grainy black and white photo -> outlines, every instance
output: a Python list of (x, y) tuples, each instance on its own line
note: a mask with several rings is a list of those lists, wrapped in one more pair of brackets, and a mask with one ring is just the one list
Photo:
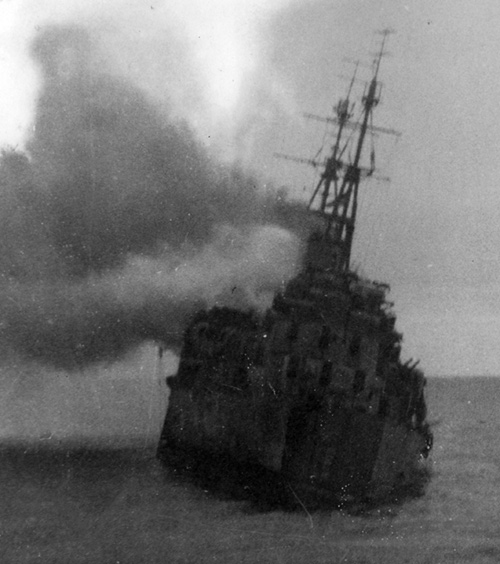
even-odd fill
[(500, 4), (492, 0), (377, 0), (88, 0), (0, 0), (0, 562), (8, 564), (270, 563), (283, 564), (493, 564), (500, 560), (500, 238), (500, 58)]

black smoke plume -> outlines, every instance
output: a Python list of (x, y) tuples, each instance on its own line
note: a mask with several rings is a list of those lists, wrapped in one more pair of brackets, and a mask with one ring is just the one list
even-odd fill
[(280, 286), (293, 274), (298, 256), (295, 237), (276, 227), (262, 227), (274, 214), (269, 201), (259, 197), (253, 178), (212, 160), (184, 123), (173, 123), (142, 91), (120, 78), (101, 72), (97, 47), (87, 32), (75, 27), (51, 27), (42, 32), (31, 48), (41, 70), (43, 83), (37, 105), (33, 136), (28, 144), (26, 154), (5, 150), (0, 161), (0, 298), (3, 304), (1, 328), (4, 346), (45, 362), (69, 368), (116, 357), (145, 339), (158, 339), (175, 348), (187, 319), (199, 308), (222, 302), (243, 307), (257, 307), (263, 294)]

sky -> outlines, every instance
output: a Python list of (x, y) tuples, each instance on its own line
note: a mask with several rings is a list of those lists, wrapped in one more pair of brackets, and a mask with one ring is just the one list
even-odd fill
[[(263, 191), (286, 186), (290, 198), (303, 198), (314, 182), (313, 170), (273, 158), (274, 151), (311, 158), (326, 140), (323, 125), (303, 119), (302, 111), (325, 115), (345, 92), (356, 61), (360, 60), (358, 88), (370, 77), (370, 64), (381, 43), (377, 30), (392, 28), (381, 67), (382, 99), (375, 111), (375, 124), (401, 131), (401, 137), (380, 136), (375, 139), (379, 174), (390, 177), (390, 182), (370, 181), (362, 192), (353, 262), (362, 274), (390, 284), (400, 331), (404, 334), (404, 356), (419, 359), (426, 375), (500, 375), (500, 263), (496, 257), (500, 242), (499, 148), (500, 96), (500, 36), (497, 29), (500, 7), (496, 0), (440, 0), (380, 0), (376, 2), (365, 0), (186, 0), (170, 1), (110, 0), (106, 3), (47, 0), (5, 0), (0, 3), (0, 145), (26, 149), (34, 133), (36, 103), (42, 89), (41, 71), (30, 54), (30, 46), (47, 24), (74, 24), (87, 28), (101, 48), (98, 64), (102, 72), (128, 80), (165, 113), (185, 121), (215, 160), (238, 163), (257, 177)], [(92, 386), (108, 386), (102, 398), (114, 398), (106, 371), (87, 372), (82, 397), (92, 398)], [(60, 373), (46, 374), (47, 386), (37, 386), (44, 409), (48, 410)], [(132, 383), (130, 389), (143, 395), (153, 384)], [(139, 353), (130, 366), (145, 365)], [(8, 435), (16, 426), (5, 424)], [(37, 372), (32, 364), (24, 373)]]

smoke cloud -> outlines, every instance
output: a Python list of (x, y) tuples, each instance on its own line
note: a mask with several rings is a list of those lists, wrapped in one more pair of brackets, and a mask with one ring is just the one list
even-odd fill
[(279, 226), (264, 225), (277, 215), (270, 199), (260, 196), (254, 180), (237, 170), (213, 161), (185, 124), (169, 119), (141, 90), (118, 77), (100, 71), (101, 54), (86, 30), (72, 26), (46, 28), (32, 45), (32, 53), (41, 68), (43, 84), (38, 101), (33, 135), (25, 153), (4, 151), (0, 164), (0, 289), (2, 308), (1, 336), (4, 346), (53, 365), (70, 368), (97, 361), (113, 359), (144, 340), (157, 339), (174, 348), (179, 344), (185, 324), (197, 309), (217, 304), (245, 308), (264, 308), (269, 302), (269, 296), (293, 275), (299, 260), (298, 238)]

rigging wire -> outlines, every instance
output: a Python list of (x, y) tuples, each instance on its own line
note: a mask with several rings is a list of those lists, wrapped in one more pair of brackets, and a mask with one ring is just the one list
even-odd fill
[[(367, 190), (361, 191), (360, 204), (360, 214), (362, 214), (368, 218), (368, 213), (373, 211), (373, 198), (370, 198)], [(366, 263), (368, 258), (372, 253), (374, 237), (374, 222), (371, 222), (371, 227), (368, 239), (362, 246), (362, 262)], [(370, 132), (370, 171), (374, 172), (375, 155), (374, 134), (372, 129)], [(373, 114), (370, 114), (370, 126), (373, 127)], [(369, 179), (365, 179), (368, 183)]]
[[(390, 197), (389, 193), (392, 189), (392, 186), (385, 186), (393, 184), (390, 182), (377, 182), (376, 191), (377, 189), (377, 197), (373, 196), (371, 199), (372, 204), (370, 210), (375, 218), (375, 220), (371, 225), (370, 233), (366, 245), (362, 247), (367, 250), (364, 257), (366, 261), (370, 256), (372, 264), (378, 264), (383, 251), (381, 243), (384, 237), (388, 227), (391, 223), (390, 219), (391, 209), (382, 203), (394, 201), (394, 199)], [(394, 160), (396, 151), (394, 149), (387, 151), (382, 168), (389, 171), (392, 167), (391, 164)], [(393, 148), (400, 141), (397, 136), (393, 144)], [(374, 243), (378, 240), (378, 244)]]

